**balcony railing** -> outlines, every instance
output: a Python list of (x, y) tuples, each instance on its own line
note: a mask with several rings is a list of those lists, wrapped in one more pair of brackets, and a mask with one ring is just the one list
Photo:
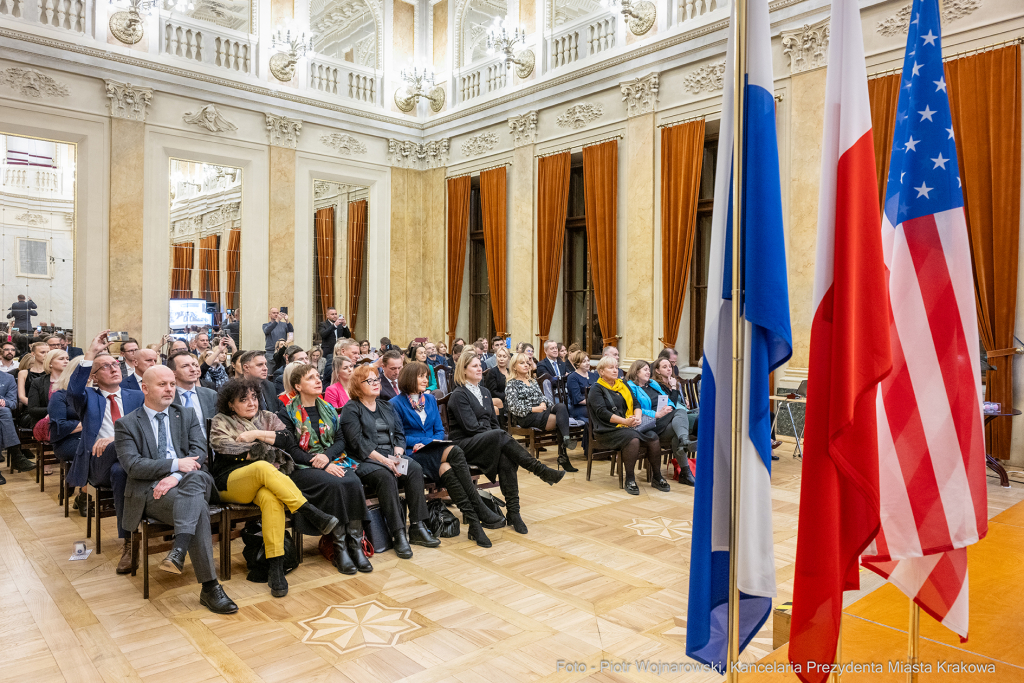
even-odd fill
[(65, 187), (64, 171), (60, 169), (9, 164), (0, 161), (0, 191), (11, 194), (18, 195), (59, 199), (74, 199), (73, 182), (69, 187)]
[(160, 53), (236, 73), (254, 74), (255, 37), (247, 34), (189, 18), (175, 12), (161, 12), (159, 17), (160, 35)]
[(338, 58), (315, 55), (309, 60), (309, 75), (308, 84), (310, 88), (319, 92), (370, 105), (379, 105), (383, 102), (380, 96), (382, 76), (374, 70)]

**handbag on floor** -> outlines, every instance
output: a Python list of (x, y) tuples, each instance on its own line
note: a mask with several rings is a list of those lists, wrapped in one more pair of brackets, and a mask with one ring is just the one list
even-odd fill
[(501, 509), (506, 506), (503, 500), (495, 496), (485, 489), (481, 489), (479, 492), (479, 497), (484, 505), (493, 512), (505, 519), (505, 515)]
[(435, 498), (427, 502), (428, 512), (428, 518), (426, 521), (426, 525), (433, 535), (440, 537), (449, 538), (458, 536), (460, 532), (460, 523), (457, 517), (453, 513), (449, 511), (443, 500)]
[(388, 550), (393, 546), (392, 535), (379, 505), (369, 506), (367, 513), (367, 519), (364, 523), (365, 534), (369, 541), (369, 545), (372, 546), (374, 553), (380, 553)]
[[(268, 583), (269, 563), (266, 557), (265, 548), (262, 532), (262, 525), (260, 521), (252, 520), (243, 527), (241, 534), (244, 545), (243, 556), (246, 561), (248, 572), (246, 579), (251, 582), (260, 583)], [(298, 556), (295, 545), (290, 532), (286, 531), (284, 539), (284, 570), (286, 574), (298, 567)]]

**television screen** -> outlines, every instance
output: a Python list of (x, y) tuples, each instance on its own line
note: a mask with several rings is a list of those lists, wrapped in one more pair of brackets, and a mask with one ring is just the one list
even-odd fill
[(202, 299), (170, 299), (169, 304), (170, 321), (169, 325), (171, 329), (182, 329), (188, 326), (212, 326), (212, 314), (206, 312), (206, 301)]

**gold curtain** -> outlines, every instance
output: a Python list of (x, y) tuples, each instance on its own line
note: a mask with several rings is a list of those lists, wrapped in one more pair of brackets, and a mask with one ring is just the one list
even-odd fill
[(661, 340), (665, 346), (674, 347), (678, 335), (692, 254), (704, 146), (705, 122), (700, 120), (662, 129), (661, 154), (662, 251), (664, 335)]
[[(349, 289), (349, 302), (348, 321), (350, 329), (354, 329), (357, 318), (364, 268), (367, 233), (367, 220), (368, 204), (366, 199), (348, 203), (347, 236)], [(332, 216), (332, 235), (333, 233), (333, 214)], [(333, 259), (333, 245), (332, 247), (332, 261)]]
[(503, 337), (507, 335), (506, 309), (506, 257), (507, 243), (506, 238), (507, 200), (506, 167), (501, 167), (480, 173), (480, 187), (484, 241), (492, 313), (495, 325), (496, 334)]
[(191, 274), (193, 266), (193, 244), (189, 242), (173, 244), (172, 290), (170, 298), (192, 298), (191, 279)]
[(548, 338), (556, 301), (562, 256), (570, 186), (571, 156), (569, 152), (559, 153), (538, 159), (538, 197), (537, 228), (539, 337), (542, 345)]
[(334, 305), (334, 245), (335, 221), (334, 206), (329, 206), (316, 211), (314, 220), (315, 224), (315, 233), (320, 310), (319, 314), (321, 320), (326, 318), (326, 310)]
[(876, 177), (878, 189), (880, 211), (884, 211), (885, 191), (894, 132), (896, 112), (901, 82), (901, 73), (868, 80), (868, 85), (876, 168)]
[(471, 177), (467, 176), (447, 179), (448, 204), (447, 209), (447, 235), (448, 327), (449, 347), (454, 342), (459, 314), (468, 234), (471, 186)]
[(229, 233), (226, 260), (227, 289), (226, 294), (226, 308), (235, 309), (239, 308), (240, 274), (240, 229), (231, 229)]
[(219, 265), (219, 236), (211, 235), (200, 239), (200, 273), (202, 297), (207, 301), (217, 304), (219, 309), (220, 300)]
[(617, 199), (617, 139), (583, 148), (583, 157), (588, 253), (592, 274), (598, 320), (601, 327), (604, 345), (617, 345), (616, 271)]
[[(1017, 291), (1021, 176), (1021, 52), (1019, 44), (948, 61), (945, 66), (972, 257), (980, 334), (991, 364), (997, 368), (987, 373), (986, 400), (997, 402), (1007, 409), (1013, 406), (1013, 379), (1012, 372)], [(986, 443), (994, 458), (1007, 459), (1010, 455), (1012, 419), (996, 420), (987, 428)]]

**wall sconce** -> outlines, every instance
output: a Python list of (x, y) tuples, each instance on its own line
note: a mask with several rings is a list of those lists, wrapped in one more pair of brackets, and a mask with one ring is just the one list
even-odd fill
[(400, 111), (407, 113), (413, 110), (418, 100), (422, 98), (429, 102), (431, 110), (436, 114), (443, 108), (446, 97), (444, 89), (439, 86), (434, 86), (434, 73), (425, 67), (421, 70), (415, 66), (411, 71), (403, 69), (400, 75), (406, 86), (395, 91), (395, 102)]
[[(139, 42), (144, 34), (144, 25), (142, 17), (149, 15), (153, 7), (153, 0), (129, 0), (127, 9), (116, 12), (110, 18), (108, 24), (110, 30), (114, 37), (124, 44), (133, 45)], [(112, 1), (115, 6), (118, 4)]]
[(655, 24), (657, 17), (656, 7), (652, 2), (645, 0), (602, 0), (602, 5), (606, 7), (613, 7), (618, 4), (621, 12), (626, 18), (626, 23), (632, 33), (638, 36), (646, 34)]
[(183, 13), (196, 9), (194, 3), (189, 0), (168, 0), (165, 4), (165, 8)]
[(525, 43), (526, 34), (525, 30), (517, 27), (512, 34), (508, 33), (504, 20), (496, 20), (495, 24), (488, 33), (486, 43), (489, 54), (503, 54), (507, 70), (514, 64), (516, 65), (516, 75), (521, 79), (527, 78), (532, 74), (535, 64), (535, 54), (530, 50), (523, 50), (517, 56), (514, 52), (514, 48), (517, 43)]
[(308, 53), (313, 53), (313, 36), (307, 37), (305, 33), (297, 30), (278, 28), (272, 36), (271, 47), (278, 51), (269, 59), (269, 67), (272, 74), (278, 81), (287, 82), (292, 81), (297, 60)]

